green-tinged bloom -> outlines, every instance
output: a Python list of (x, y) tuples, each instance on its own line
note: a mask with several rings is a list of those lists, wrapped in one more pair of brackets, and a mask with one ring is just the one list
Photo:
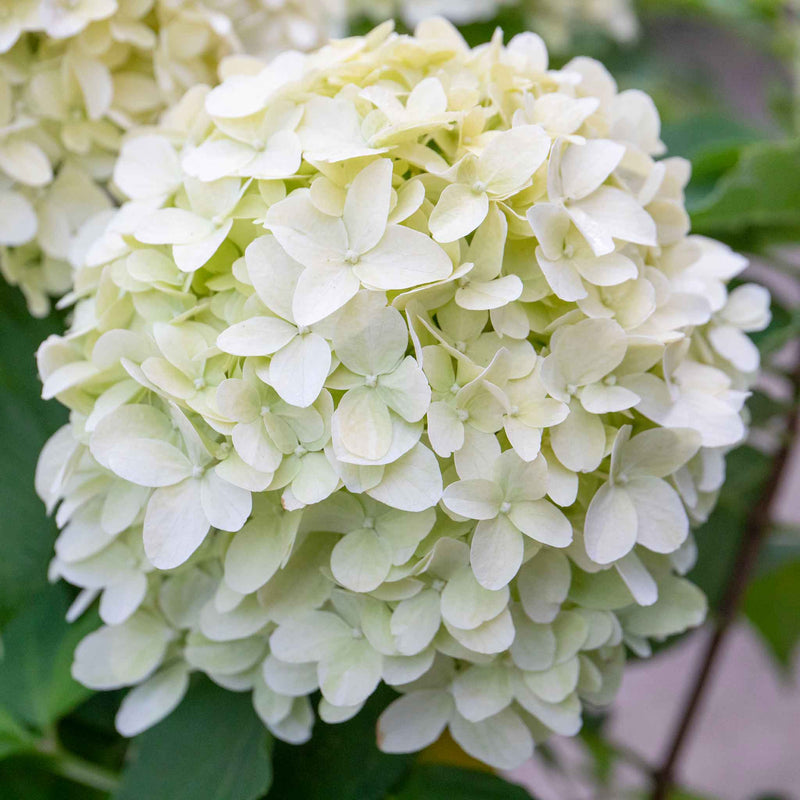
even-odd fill
[(532, 33), (470, 49), (448, 22), (431, 18), (406, 37), (386, 26), (307, 55), (287, 52), (266, 65), (251, 59), (227, 61), (219, 87), (192, 89), (158, 127), (127, 136), (114, 169), (114, 186), (129, 199), (87, 237), (68, 301), (75, 306), (70, 332), (43, 343), (38, 356), (45, 393), (71, 408), (71, 423), (51, 438), (40, 459), (36, 486), (62, 527), (50, 573), (83, 588), (74, 616), (99, 597), (104, 627), (78, 646), (73, 675), (91, 688), (132, 687), (118, 714), (118, 729), (130, 736), (157, 722), (179, 703), (193, 670), (234, 691), (251, 691), (255, 709), (276, 737), (299, 743), (312, 735), (312, 694), (322, 692), (316, 712), (328, 723), (352, 718), (382, 681), (403, 694), (380, 718), (378, 744), (388, 752), (408, 752), (431, 744), (446, 728), (468, 753), (498, 768), (514, 767), (551, 733), (574, 735), (581, 726), (583, 704), (609, 704), (621, 679), (626, 646), (644, 657), (656, 641), (698, 625), (706, 612), (703, 594), (683, 577), (695, 560), (691, 527), (707, 517), (724, 477), (724, 453), (746, 435), (742, 407), (759, 362), (747, 334), (768, 324), (768, 296), (755, 286), (725, 287), (746, 262), (721, 244), (690, 234), (682, 193), (690, 171), (682, 159), (660, 159), (659, 118), (647, 94), (618, 89), (601, 64), (581, 57), (551, 71), (544, 43)]

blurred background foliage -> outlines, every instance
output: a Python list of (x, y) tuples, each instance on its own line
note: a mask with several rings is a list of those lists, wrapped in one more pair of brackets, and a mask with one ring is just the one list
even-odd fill
[[(374, 746), (374, 724), (387, 698), (377, 695), (353, 721), (335, 727), (318, 722), (312, 742), (299, 748), (271, 741), (245, 696), (240, 698), (198, 679), (178, 711), (130, 743), (114, 733), (113, 720), (120, 694), (93, 695), (69, 677), (74, 644), (98, 622), (90, 613), (71, 626), (64, 620), (71, 589), (47, 584), (47, 565), (56, 532), (33, 489), (35, 462), (45, 439), (64, 422), (65, 412), (56, 402), (42, 403), (34, 362), (35, 349), (46, 336), (61, 329), (63, 320), (56, 314), (42, 321), (28, 316), (21, 294), (0, 285), (0, 438), (5, 448), (0, 464), (0, 522), (4, 546), (0, 566), (0, 628), (5, 655), (0, 662), (0, 797), (12, 800), (252, 800), (266, 796), (274, 800), (525, 800), (529, 792), (480, 769), (446, 742), (421, 758), (383, 755)], [(642, 30), (635, 44), (619, 45), (590, 30), (577, 31), (567, 51), (553, 57), (560, 65), (577, 53), (600, 57), (624, 88), (638, 87), (652, 94), (663, 116), (663, 138), (672, 154), (690, 158), (694, 173), (686, 196), (695, 231), (721, 239), (751, 256), (754, 265), (748, 278), (764, 283), (774, 292), (773, 323), (756, 339), (764, 361), (764, 377), (749, 403), (754, 431), (749, 442), (728, 456), (728, 479), (715, 512), (697, 533), (699, 560), (691, 576), (710, 597), (712, 626), (731, 615), (731, 586), (741, 582), (741, 610), (773, 656), (776, 669), (786, 669), (800, 639), (800, 529), (773, 521), (765, 510), (774, 497), (796, 419), (800, 373), (797, 368), (800, 315), (800, 3), (796, 0), (641, 0), (637, 5)], [(603, 716), (588, 718), (582, 734), (598, 796), (619, 797), (613, 788), (614, 765), (622, 760), (649, 774), (651, 767), (606, 739)], [(508, 38), (526, 27), (524, 15), (510, 8), (491, 21), (462, 28), (470, 44), (486, 41), (499, 24)], [(670, 800), (692, 800), (693, 795), (673, 789)], [(740, 546), (752, 538), (750, 556), (742, 560)], [(543, 746), (540, 753), (558, 767), (556, 756)], [(367, 22), (355, 22), (354, 33), (366, 28)]]

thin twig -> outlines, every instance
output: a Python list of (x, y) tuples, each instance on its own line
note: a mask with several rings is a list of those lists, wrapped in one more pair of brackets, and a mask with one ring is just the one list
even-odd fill
[(655, 774), (652, 800), (667, 800), (674, 781), (675, 770), (683, 750), (689, 738), (718, 660), (722, 646), (736, 617), (751, 575), (755, 567), (761, 547), (770, 529), (770, 510), (782, 481), (783, 473), (791, 452), (793, 439), (800, 434), (800, 359), (791, 378), (794, 388), (794, 403), (787, 419), (787, 428), (785, 438), (774, 459), (770, 474), (765, 484), (758, 502), (748, 516), (742, 540), (731, 575), (719, 608), (712, 636), (708, 642), (691, 692), (681, 715), (662, 766)]

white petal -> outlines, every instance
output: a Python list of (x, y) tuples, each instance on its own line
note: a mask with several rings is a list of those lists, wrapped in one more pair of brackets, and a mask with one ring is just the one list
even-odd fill
[(686, 539), (689, 531), (689, 524), (685, 509), (676, 491), (664, 481), (657, 478), (640, 477), (632, 479), (626, 484), (625, 489), (636, 510), (638, 521), (638, 542), (652, 551), (660, 553), (671, 553), (677, 550)]
[(602, 460), (605, 448), (605, 431), (600, 417), (587, 413), (580, 404), (573, 402), (570, 407), (570, 413), (566, 420), (550, 430), (551, 445), (554, 453), (563, 466), (574, 472), (589, 472), (597, 468)]
[(378, 245), (365, 254), (354, 267), (354, 272), (365, 285), (378, 290), (401, 290), (444, 279), (453, 272), (453, 264), (446, 252), (428, 236), (411, 228), (400, 225), (393, 225), (388, 227)]
[(483, 282), (473, 281), (458, 289), (456, 293), (456, 302), (460, 307), (470, 310), (484, 310), (500, 308), (519, 298), (523, 290), (522, 280), (517, 275), (507, 275), (491, 281)]
[(344, 205), (343, 220), (348, 233), (348, 247), (361, 254), (375, 247), (385, 232), (389, 213), (392, 185), (392, 161), (384, 158), (376, 160), (359, 172), (350, 184)]
[(444, 490), (442, 501), (446, 507), (454, 513), (470, 519), (481, 520), (487, 520), (495, 518), (498, 514), (503, 498), (501, 489), (492, 481), (484, 479), (473, 479), (456, 482), (450, 485)]
[(392, 442), (392, 421), (386, 405), (375, 390), (364, 386), (347, 392), (341, 400), (335, 414), (342, 443), (351, 453), (364, 459), (375, 460), (381, 459), (387, 453)]
[(283, 400), (296, 407), (305, 408), (315, 402), (321, 392), (331, 367), (331, 352), (329, 344), (320, 336), (313, 332), (295, 337), (289, 344), (278, 351), (271, 359), (269, 370), (270, 383)]
[(208, 470), (200, 483), (200, 502), (208, 520), (214, 527), (224, 531), (238, 531), (247, 520), (252, 508), (252, 499), (249, 491), (224, 480), (213, 470)]
[(171, 713), (179, 704), (187, 691), (189, 683), (189, 670), (185, 664), (180, 662), (161, 670), (128, 693), (123, 700), (115, 719), (115, 727), (124, 737), (133, 737), (153, 726)]
[(631, 498), (625, 489), (613, 487), (605, 483), (594, 495), (587, 511), (584, 529), (584, 538), (587, 553), (590, 559), (599, 564), (608, 564), (626, 555), (633, 547), (636, 541), (638, 524), (636, 511)]
[(0, 191), (0, 244), (7, 246), (19, 246), (31, 240), (36, 234), (38, 223), (36, 214), (30, 203), (20, 193), (9, 191)]
[(471, 188), (461, 184), (450, 184), (442, 193), (429, 219), (429, 227), (435, 240), (444, 243), (453, 242), (471, 233), (483, 222), (489, 210), (489, 199), (485, 192), (474, 192)]
[(108, 455), (106, 461), (110, 469), (122, 478), (142, 486), (171, 486), (189, 477), (192, 473), (192, 465), (183, 453), (171, 444), (154, 439), (131, 439), (118, 444)]
[(220, 334), (217, 340), (217, 346), (224, 352), (239, 356), (259, 356), (272, 354), (286, 345), (298, 334), (295, 326), (281, 319), (274, 317), (257, 316), (231, 326)]
[(523, 538), (519, 531), (504, 514), (493, 519), (479, 522), (472, 538), (470, 553), (470, 561), (478, 583), (483, 587), (490, 590), (498, 590), (506, 586), (516, 575), (523, 560), (524, 548)]
[(424, 445), (418, 444), (396, 461), (386, 466), (381, 482), (367, 492), (369, 496), (394, 508), (406, 511), (423, 511), (436, 505), (442, 495), (442, 479), (438, 462), (434, 454)]
[(328, 269), (306, 269), (299, 278), (292, 305), (292, 313), (298, 325), (309, 325), (318, 322), (341, 308), (358, 292), (360, 285), (359, 280), (350, 268), (333, 267)]
[(164, 208), (153, 211), (141, 220), (134, 231), (134, 235), (137, 240), (146, 244), (190, 244), (200, 242), (214, 233), (215, 228), (213, 223), (192, 212), (177, 208)]
[(210, 528), (210, 524), (201, 505), (199, 480), (189, 479), (173, 486), (157, 489), (149, 501), (144, 521), (143, 538), (145, 553), (152, 564), (159, 569), (171, 569), (185, 562), (203, 542)]
[[(586, 238), (596, 255), (604, 255), (614, 250), (611, 238), (647, 246), (656, 246), (657, 242), (656, 227), (654, 221), (632, 196), (619, 189), (603, 186), (589, 196), (576, 202), (569, 207), (569, 212), (575, 224)], [(596, 227), (601, 234), (600, 240), (592, 234)]]

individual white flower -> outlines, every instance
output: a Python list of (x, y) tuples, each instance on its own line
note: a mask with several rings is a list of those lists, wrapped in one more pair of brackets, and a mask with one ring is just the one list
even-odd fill
[[(81, 225), (60, 199), (55, 209), (28, 197), (37, 187), (8, 187), (34, 208), (50, 252), (75, 264), (70, 331), (46, 341), (37, 353), (44, 393), (71, 408), (70, 424), (50, 440), (41, 457), (36, 486), (61, 528), (50, 573), (81, 588), (70, 619), (98, 600), (105, 627), (78, 651), (76, 677), (94, 687), (132, 686), (116, 722), (127, 735), (153, 725), (181, 701), (189, 673), (200, 671), (231, 691), (250, 691), (255, 710), (274, 736), (294, 743), (308, 740), (316, 715), (332, 724), (352, 717), (382, 681), (404, 694), (380, 719), (379, 741), (390, 752), (405, 752), (427, 745), (447, 727), (466, 752), (496, 767), (513, 767), (550, 734), (575, 735), (585, 706), (610, 703), (621, 679), (626, 647), (645, 657), (656, 640), (698, 625), (706, 611), (703, 596), (684, 577), (697, 552), (690, 529), (709, 514), (724, 476), (724, 454), (746, 434), (743, 406), (757, 361), (746, 334), (768, 324), (767, 294), (752, 285), (726, 290), (745, 262), (722, 245), (688, 234), (682, 194), (689, 173), (680, 159), (660, 160), (659, 116), (646, 94), (620, 91), (601, 65), (584, 58), (548, 71), (546, 47), (534, 33), (472, 51), (448, 23), (432, 18), (407, 37), (384, 27), (309, 55), (286, 53), (266, 65), (252, 59), (229, 60), (217, 89), (193, 88), (158, 127), (128, 138), (112, 171), (124, 204)], [(94, 140), (104, 129), (82, 113), (67, 138)], [(76, 174), (68, 180), (88, 210), (96, 201)]]
[(524, 533), (536, 542), (554, 547), (566, 547), (572, 540), (571, 525), (562, 512), (544, 498), (546, 491), (546, 464), (541, 457), (531, 462), (523, 462), (514, 452), (508, 452), (486, 467), (492, 479), (474, 479), (457, 481), (446, 488), (442, 502), (452, 512), (462, 517), (479, 520), (472, 538), (471, 551), (471, 563), (478, 581), (486, 588), (495, 590), (504, 586), (518, 573), (524, 554)]
[(270, 207), (265, 223), (285, 251), (305, 268), (298, 278), (291, 310), (298, 324), (308, 325), (317, 322), (340, 308), (358, 292), (360, 286), (383, 291), (405, 289), (447, 277), (452, 272), (452, 265), (445, 252), (425, 235), (409, 227), (389, 223), (392, 188), (392, 161), (379, 158), (359, 173), (352, 182), (346, 196), (341, 216), (331, 216), (315, 208), (310, 191), (297, 190), (284, 200)]

